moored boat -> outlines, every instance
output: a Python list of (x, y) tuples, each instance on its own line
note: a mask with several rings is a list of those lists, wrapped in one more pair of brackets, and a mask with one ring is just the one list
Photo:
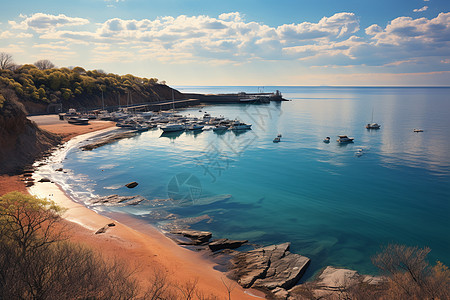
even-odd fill
[(330, 137), (326, 137), (323, 141), (325, 143), (330, 143)]
[(214, 127), (213, 130), (214, 131), (224, 131), (228, 130), (228, 127), (223, 125), (218, 125)]
[(376, 123), (369, 123), (366, 125), (366, 129), (380, 129), (381, 125)]
[(89, 119), (88, 118), (76, 117), (70, 117), (67, 119), (68, 123), (78, 125), (87, 125), (89, 123)]
[(168, 124), (165, 126), (160, 127), (163, 132), (170, 132), (183, 131), (185, 130), (185, 126), (181, 124)]
[(376, 123), (377, 122), (373, 122), (373, 108), (372, 111), (372, 116), (371, 123), (369, 123), (365, 126), (367, 130), (368, 129), (380, 129), (381, 125)]
[(187, 126), (186, 125), (186, 130), (193, 131), (202, 130), (204, 126), (204, 125), (195, 124), (191, 124)]
[(248, 124), (238, 121), (234, 121), (231, 126), (230, 129), (233, 130), (246, 130), (251, 129), (252, 124)]
[(339, 135), (337, 141), (339, 143), (353, 143), (354, 138), (353, 137), (349, 137), (346, 135)]

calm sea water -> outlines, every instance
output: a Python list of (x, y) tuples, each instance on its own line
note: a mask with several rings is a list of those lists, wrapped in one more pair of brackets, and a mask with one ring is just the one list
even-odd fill
[[(352, 268), (364, 273), (376, 273), (370, 259), (384, 244), (399, 243), (414, 246), (427, 246), (432, 249), (430, 261), (440, 260), (450, 265), (450, 88), (345, 88), (323, 87), (265, 87), (265, 92), (280, 90), (285, 98), (293, 101), (260, 105), (217, 105), (185, 109), (181, 113), (200, 116), (206, 111), (214, 116), (221, 115), (253, 124), (252, 130), (237, 135), (230, 131), (220, 136), (212, 131), (163, 136), (158, 129), (86, 153), (75, 149), (69, 152), (63, 166), (73, 171), (73, 179), (66, 178), (64, 186), (74, 196), (82, 200), (93, 195), (132, 195), (139, 194), (149, 199), (173, 197), (179, 201), (155, 207), (148, 204), (110, 210), (130, 213), (143, 220), (155, 223), (154, 212), (174, 213), (184, 217), (207, 216), (211, 217), (191, 226), (195, 229), (212, 231), (216, 238), (247, 239), (259, 246), (290, 241), (292, 251), (310, 257), (312, 261), (307, 277), (326, 265)], [(258, 92), (257, 87), (176, 87), (182, 92), (216, 93), (229, 92)], [(356, 138), (353, 144), (341, 145), (336, 142), (337, 134), (345, 134)], [(364, 125), (372, 120), (372, 110), (374, 120), (382, 125), (380, 130), (366, 130)], [(216, 202), (206, 201), (205, 197), (230, 194), (232, 198)], [(129, 181), (137, 181), (140, 185), (133, 190), (122, 187)], [(281, 142), (277, 144), (271, 141), (280, 132), (283, 136)], [(358, 148), (364, 148), (362, 157), (354, 155)], [(326, 136), (332, 137), (329, 145), (322, 142)], [(424, 129), (423, 133), (413, 133), (414, 128)]]

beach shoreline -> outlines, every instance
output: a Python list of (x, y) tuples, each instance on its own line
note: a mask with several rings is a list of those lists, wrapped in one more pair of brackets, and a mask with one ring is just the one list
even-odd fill
[[(211, 260), (206, 258), (200, 253), (179, 246), (156, 228), (149, 224), (140, 230), (122, 223), (100, 214), (73, 199), (57, 184), (53, 182), (37, 182), (43, 178), (38, 169), (34, 176), (36, 184), (28, 188), (29, 193), (36, 196), (49, 198), (66, 210), (62, 217), (70, 223), (70, 240), (79, 241), (99, 251), (107, 257), (115, 257), (126, 261), (131, 265), (139, 265), (138, 277), (141, 285), (145, 288), (148, 283), (146, 278), (151, 278), (155, 268), (166, 273), (170, 281), (182, 284), (194, 280), (198, 280), (197, 287), (202, 293), (215, 295), (219, 297), (229, 297), (223, 282), (231, 282), (223, 273), (214, 269), (216, 264)], [(66, 144), (54, 152), (60, 156), (56, 159), (61, 161), (69, 149), (78, 145), (84, 141), (103, 135), (115, 129), (110, 121), (106, 124), (96, 126), (82, 127), (74, 125), (62, 127), (57, 124), (47, 124), (40, 127), (51, 132), (59, 134), (66, 134)], [(233, 299), (255, 299), (255, 297), (264, 297), (263, 293), (253, 290), (245, 290), (237, 284), (232, 293)], [(102, 234), (94, 234), (97, 230), (112, 222), (116, 225)], [(81, 135), (76, 134), (77, 129), (81, 131)]]

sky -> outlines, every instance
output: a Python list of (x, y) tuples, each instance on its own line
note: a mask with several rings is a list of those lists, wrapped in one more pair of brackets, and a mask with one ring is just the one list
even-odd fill
[(167, 0), (163, 1), (145, 0), (29, 0), (3, 1), (0, 12), (0, 52), (10, 53), (17, 64), (33, 63), (41, 59), (48, 59), (59, 67), (80, 66), (88, 70), (101, 69), (108, 73), (128, 74), (167, 81), (167, 85), (237, 85), (272, 86), (276, 85), (321, 86), (450, 86), (450, 0), (317, 0), (313, 1), (295, 0)]

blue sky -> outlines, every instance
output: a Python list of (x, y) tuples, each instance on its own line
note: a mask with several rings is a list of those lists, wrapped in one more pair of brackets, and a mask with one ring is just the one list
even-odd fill
[(10, 53), (18, 64), (32, 63), (40, 59), (49, 59), (58, 66), (81, 66), (87, 69), (101, 69), (107, 72), (159, 78), (171, 85), (384, 85), (450, 85), (450, 0), (379, 0), (375, 1), (353, 0), (323, 0), (309, 1), (297, 0), (259, 1), (253, 0), (229, 1), (179, 0), (154, 1), (136, 0), (81, 0), (63, 1), (45, 0), (37, 1), (21, 0), (3, 5), (0, 14), (0, 51)]

